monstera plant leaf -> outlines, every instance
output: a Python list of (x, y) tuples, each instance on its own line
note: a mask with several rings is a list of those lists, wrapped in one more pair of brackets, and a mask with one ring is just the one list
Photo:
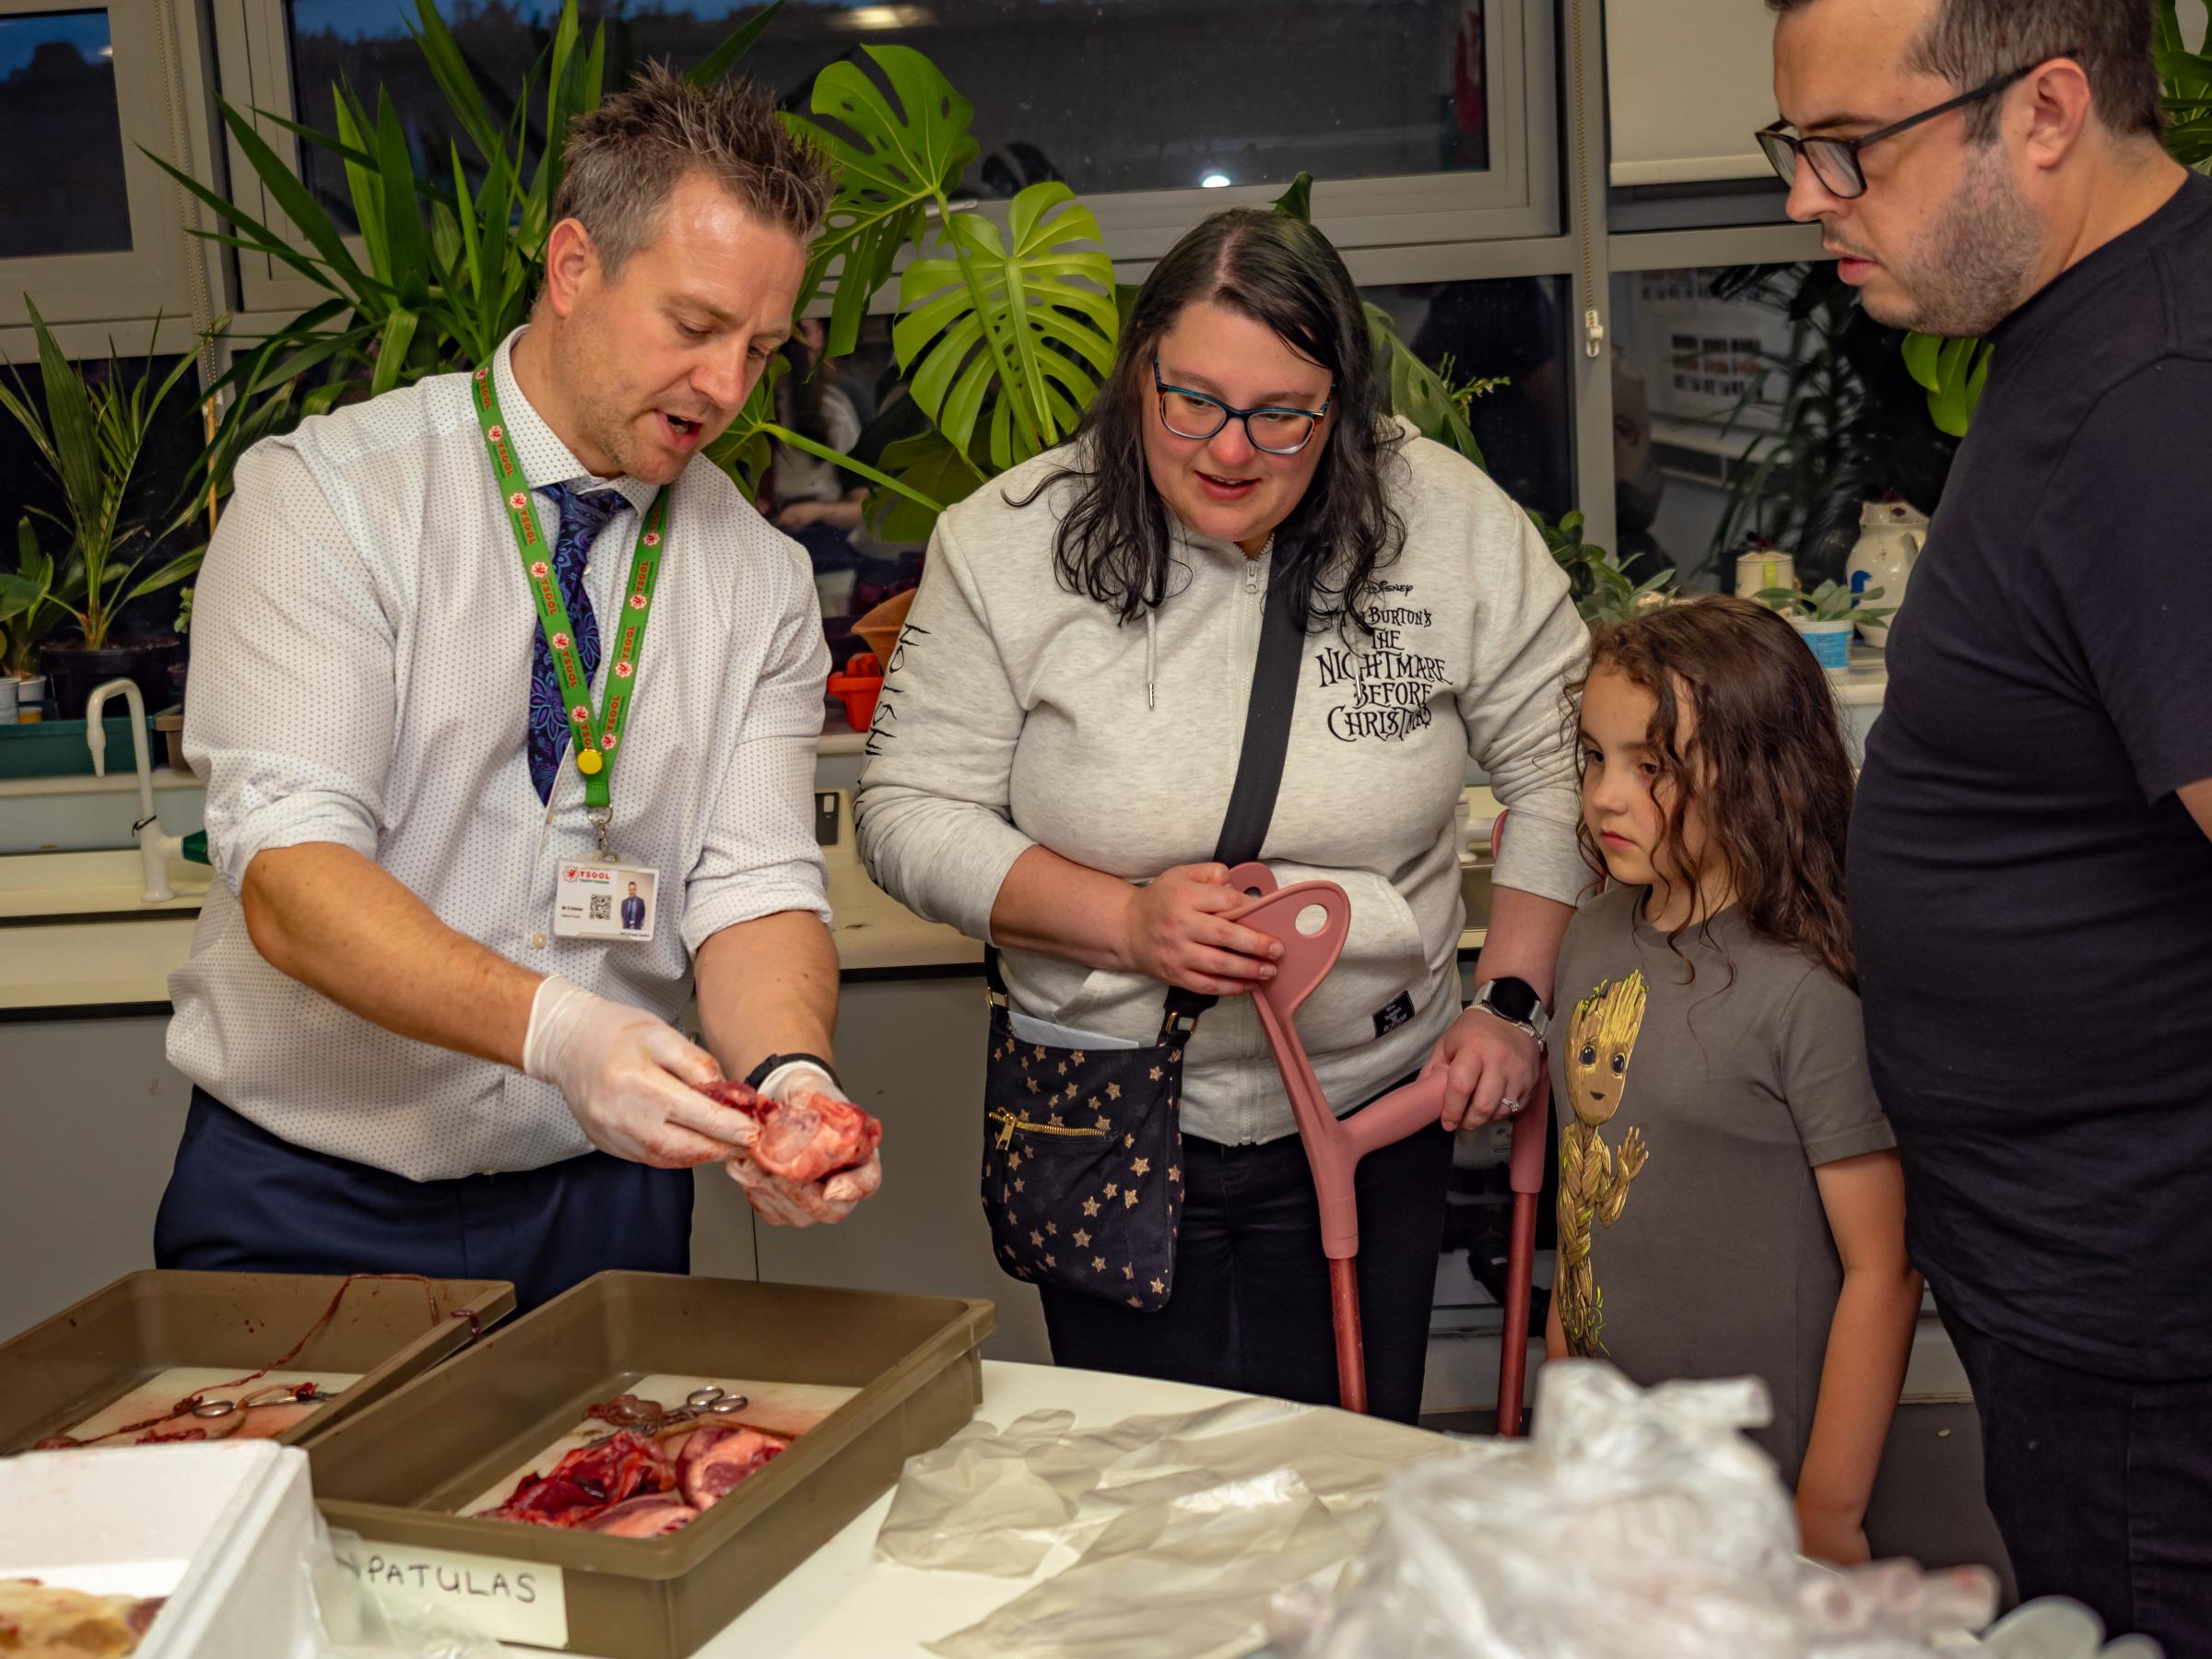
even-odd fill
[[(880, 457), (881, 465), (910, 488), (947, 507), (981, 488), (985, 479), (973, 465), (940, 433), (932, 429), (887, 444)], [(887, 492), (873, 492), (866, 511), (870, 527), (883, 541), (900, 543), (926, 541), (937, 515), (907, 498)]]
[(950, 443), (981, 468), (996, 474), (1071, 435), (1113, 360), (1120, 324), (1112, 271), (1096, 219), (1064, 183), (1054, 180), (1026, 188), (1010, 203), (1007, 231), (972, 211), (952, 216), (944, 240), (951, 253), (916, 261), (903, 273), (894, 347), (913, 397)]
[(759, 498), (778, 444), (816, 456), (872, 485), (934, 522), (943, 504), (907, 481), (887, 474), (775, 422), (776, 387), (790, 371), (789, 360), (779, 355), (771, 360), (731, 426), (705, 453), (709, 460), (728, 474), (750, 500)]
[(773, 458), (773, 436), (776, 388), (791, 369), (790, 360), (780, 352), (770, 359), (749, 397), (724, 433), (704, 451), (706, 458), (730, 475), (749, 501), (759, 499)]
[(900, 45), (862, 47), (890, 86), (888, 95), (857, 64), (842, 61), (830, 65), (816, 79), (810, 106), (815, 115), (831, 118), (854, 136), (852, 140), (795, 114), (784, 117), (794, 132), (820, 147), (835, 164), (840, 180), (821, 232), (810, 250), (797, 307), (803, 311), (818, 295), (833, 263), (840, 265), (827, 346), (831, 358), (851, 352), (872, 296), (888, 281), (901, 245), (917, 239), (931, 204), (946, 216), (952, 194), (980, 149), (968, 129), (973, 108), (923, 53)]
[(1927, 392), (1930, 418), (1938, 429), (1953, 437), (1966, 436), (1986, 382), (1994, 357), (1994, 346), (1981, 338), (1943, 339), (1929, 335), (1909, 334), (1902, 347), (1902, 357), (1914, 380)]

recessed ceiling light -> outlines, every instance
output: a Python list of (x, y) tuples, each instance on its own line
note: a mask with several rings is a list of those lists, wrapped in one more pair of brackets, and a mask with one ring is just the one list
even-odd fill
[(1214, 189), (1229, 187), (1232, 182), (1225, 173), (1212, 172), (1204, 176), (1200, 182), (1202, 188)]
[(853, 6), (841, 12), (832, 12), (828, 20), (833, 27), (856, 31), (889, 29), (932, 26), (938, 20), (928, 6), (914, 4), (870, 4)]

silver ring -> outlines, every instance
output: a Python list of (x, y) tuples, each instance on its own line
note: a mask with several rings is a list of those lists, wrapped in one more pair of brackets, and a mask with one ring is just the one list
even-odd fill
[(1509, 1114), (1518, 1113), (1522, 1109), (1522, 1102), (1516, 1099), (1508, 1098), (1501, 1100), (1500, 1104), (1502, 1111)]

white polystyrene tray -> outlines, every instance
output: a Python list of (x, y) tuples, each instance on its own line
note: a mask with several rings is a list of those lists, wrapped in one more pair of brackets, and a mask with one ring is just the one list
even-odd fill
[(140, 1659), (308, 1659), (317, 1646), (307, 1562), (316, 1536), (307, 1456), (298, 1449), (256, 1442), (113, 1447), (26, 1454), (0, 1461), (0, 1578), (28, 1577), (91, 1593), (169, 1598), (139, 1651)]

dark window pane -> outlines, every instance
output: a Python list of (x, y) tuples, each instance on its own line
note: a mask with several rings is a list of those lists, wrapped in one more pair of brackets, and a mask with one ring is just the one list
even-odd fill
[[(1287, 182), (1301, 169), (1335, 180), (1485, 169), (1488, 165), (1484, 0), (917, 0), (888, 6), (792, 1), (748, 60), (745, 71), (801, 109), (821, 67), (867, 43), (902, 42), (928, 54), (974, 107), (973, 130), (983, 152), (970, 188), (1002, 196), (1040, 179), (1059, 176), (1082, 194)], [(442, 98), (403, 27), (413, 7), (393, 0), (288, 0), (293, 81), (303, 121), (329, 131), (332, 81), (347, 76), (368, 102), (387, 87), (423, 162), (443, 177), (452, 129)], [(608, 88), (650, 58), (695, 64), (755, 6), (718, 0), (584, 9), (585, 31), (602, 16), (608, 25)], [(497, 112), (545, 42), (559, 8), (547, 0), (440, 1)], [(327, 155), (309, 153), (310, 183), (333, 209), (347, 216), (342, 169)]]
[(1493, 479), (1524, 506), (1557, 517), (1574, 508), (1567, 325), (1568, 279), (1555, 276), (1369, 287), (1363, 296), (1391, 314), (1404, 338), (1418, 357), (1457, 386), (1480, 380), (1506, 382), (1472, 398), (1468, 417)]
[(124, 155), (107, 13), (103, 9), (0, 17), (0, 156), (7, 159), (7, 184), (0, 193), (0, 256), (21, 257), (128, 251), (132, 244), (124, 163)]

